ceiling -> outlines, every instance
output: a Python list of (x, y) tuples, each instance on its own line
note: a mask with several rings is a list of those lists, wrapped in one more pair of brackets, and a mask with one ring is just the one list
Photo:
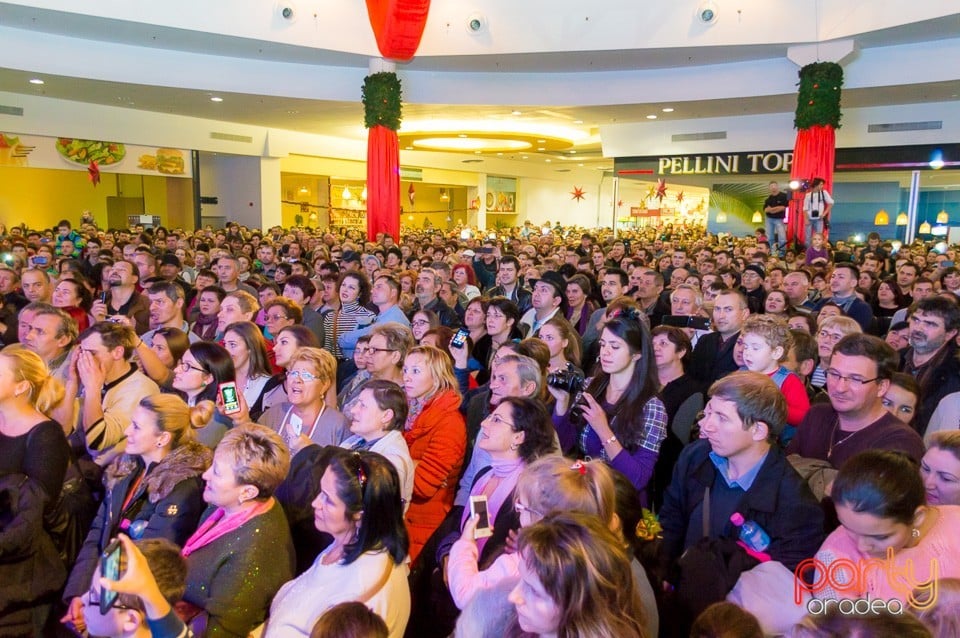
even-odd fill
[[(748, 73), (752, 65), (786, 59), (791, 42), (745, 42), (686, 47), (701, 36), (691, 28), (686, 37), (679, 33), (674, 46), (652, 48), (637, 44), (632, 48), (581, 51), (527, 50), (528, 42), (498, 42), (500, 53), (468, 55), (424, 55), (401, 67), (402, 71), (477, 78), (477, 82), (497, 82), (497, 73), (526, 74), (540, 81), (554, 80), (570, 97), (537, 104), (505, 104), (502, 98), (489, 100), (500, 104), (453, 104), (412, 101), (404, 104), (405, 121), (422, 123), (441, 118), (448, 120), (478, 120), (506, 126), (562, 126), (580, 133), (581, 138), (568, 148), (538, 153), (545, 158), (560, 156), (580, 162), (601, 162), (599, 126), (612, 123), (641, 122), (656, 118), (661, 122), (793, 112), (797, 98), (782, 81), (773, 93), (710, 98), (711, 91), (703, 90), (704, 98), (665, 101), (657, 97), (666, 92), (652, 85), (643, 99), (628, 103), (575, 104), (579, 96), (574, 74), (651, 71), (739, 64)], [(286, 96), (281, 90), (260, 91), (253, 81), (241, 91), (212, 90), (191, 86), (185, 68), (182, 88), (107, 79), (110, 69), (57, 73), (45, 72), (40, 63), (30, 64), (30, 54), (0, 59), (0, 91), (335, 136), (356, 140), (365, 139), (360, 101), (304, 98), (292, 87)], [(242, 65), (244, 60), (301, 65), (306, 69), (366, 68), (371, 56), (357, 51), (340, 51), (284, 42), (274, 33), (271, 40), (74, 13), (52, 7), (70, 3), (52, 2), (0, 2), (0, 27), (34, 35), (39, 40), (50, 35), (130, 47), (132, 51), (157, 49), (217, 58)], [(907, 76), (843, 89), (843, 106), (847, 108), (960, 101), (960, 74), (944, 81), (923, 81)], [(882, 28), (866, 28), (855, 34), (858, 58), (868, 58), (874, 49), (903, 45), (913, 45), (960, 37), (960, 13), (945, 13), (940, 16)], [(505, 18), (495, 12), (510, 3), (490, 3), (486, 6), (491, 24)], [(129, 12), (137, 10), (124, 3), (111, 3)], [(436, 50), (436, 37), (431, 30), (429, 46)], [(28, 83), (31, 78), (42, 78), (42, 87)], [(846, 0), (853, 10), (866, 3)], [(678, 11), (687, 9), (690, 2), (677, 2)], [(658, 3), (657, 11), (669, 11), (669, 4)], [(558, 7), (578, 7), (577, 3), (559, 2)], [(731, 14), (720, 27), (730, 30)], [(432, 8), (439, 13), (450, 9), (441, 5)], [(799, 30), (783, 29), (787, 37)], [(799, 38), (799, 44), (819, 41)]]

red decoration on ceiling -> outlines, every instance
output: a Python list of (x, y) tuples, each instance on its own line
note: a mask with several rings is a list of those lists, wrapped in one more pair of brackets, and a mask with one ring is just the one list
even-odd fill
[(681, 191), (677, 194), (676, 198), (676, 202), (679, 204), (683, 202), (684, 198), (684, 193), (685, 192)]
[(87, 168), (88, 172), (89, 178), (92, 184), (96, 187), (101, 181), (101, 177), (99, 167), (97, 161), (91, 161)]
[(572, 199), (579, 201), (585, 198), (585, 192), (583, 188), (575, 186), (573, 191), (571, 191)]
[(666, 196), (667, 187), (665, 179), (658, 179), (656, 190), (656, 196), (662, 203), (662, 199)]
[(369, 19), (375, 35), (379, 51), (384, 58), (405, 62), (413, 58), (420, 43), (426, 22), (431, 0), (366, 0)]
[(618, 208), (623, 206), (624, 203), (623, 200), (618, 200), (617, 204)]
[(411, 183), (408, 190), (408, 198), (410, 202), (411, 206), (413, 206), (415, 202), (415, 196), (416, 194), (413, 183)]

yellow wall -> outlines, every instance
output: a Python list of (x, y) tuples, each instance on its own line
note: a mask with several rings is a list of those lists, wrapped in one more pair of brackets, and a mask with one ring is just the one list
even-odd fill
[[(46, 169), (18, 167), (0, 167), (0, 222), (8, 226), (25, 223), (32, 228), (54, 227), (61, 219), (69, 219), (77, 226), (82, 210), (90, 210), (99, 226), (107, 226), (107, 196), (141, 196), (140, 175), (120, 175), (121, 188), (119, 194), (117, 174), (102, 173), (100, 184), (94, 187), (85, 171)], [(193, 228), (191, 179), (144, 176), (142, 189), (147, 212), (160, 216), (163, 224), (170, 227)]]

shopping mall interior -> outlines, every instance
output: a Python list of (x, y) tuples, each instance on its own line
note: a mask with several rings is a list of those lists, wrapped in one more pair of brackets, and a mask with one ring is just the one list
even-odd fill
[[(529, 222), (623, 227), (679, 221), (706, 225), (711, 232), (750, 232), (771, 179), (787, 185), (794, 146), (798, 69), (812, 61), (838, 61), (844, 70), (834, 186), (836, 232), (848, 236), (874, 229), (889, 237), (907, 233), (905, 211), (913, 205), (910, 230), (945, 235), (960, 227), (960, 17), (956, 0), (739, 0), (467, 1), (433, 2), (416, 57), (395, 67), (403, 86), (403, 123), (399, 131), (402, 223), (406, 228), (500, 227)], [(362, 0), (262, 0), (75, 3), (65, 0), (0, 1), (0, 222), (48, 226), (89, 209), (100, 225), (119, 226), (140, 215), (172, 227), (221, 226), (229, 219), (253, 226), (365, 227), (367, 137), (359, 91), (366, 75), (395, 65), (382, 60)], [(99, 184), (88, 168), (98, 159)]]

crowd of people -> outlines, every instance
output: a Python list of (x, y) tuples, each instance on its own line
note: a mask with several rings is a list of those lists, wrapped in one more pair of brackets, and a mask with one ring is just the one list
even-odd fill
[[(13, 636), (516, 637), (843, 635), (956, 636), (960, 622), (960, 419), (960, 278), (955, 251), (891, 243), (872, 232), (864, 244), (832, 241), (814, 227), (807, 247), (768, 241), (763, 228), (749, 237), (714, 236), (684, 225), (621, 231), (530, 224), (489, 234), (471, 229), (413, 231), (399, 238), (315, 229), (99, 229), (88, 218), (76, 229), (65, 219), (55, 229), (0, 228), (0, 636)], [(884, 600), (884, 610), (848, 613), (842, 602)], [(853, 574), (853, 566), (888, 560), (889, 569)]]

